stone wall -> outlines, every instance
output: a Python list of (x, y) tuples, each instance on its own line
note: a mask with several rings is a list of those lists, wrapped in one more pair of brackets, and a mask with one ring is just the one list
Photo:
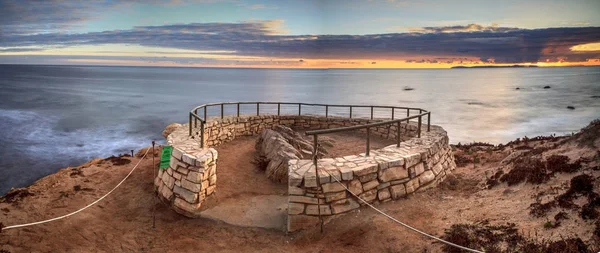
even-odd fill
[[(453, 155), (449, 146), (447, 134), (441, 127), (431, 125), (431, 132), (422, 132), (422, 138), (414, 138), (402, 143), (399, 148), (394, 145), (377, 150), (373, 150), (369, 157), (363, 154), (334, 158), (320, 159), (317, 164), (319, 172), (320, 185), (317, 184), (317, 177), (312, 160), (290, 160), (289, 165), (289, 183), (288, 231), (295, 231), (319, 224), (319, 206), (320, 202), (320, 216), (333, 216), (356, 209), (365, 204), (347, 191), (344, 187), (369, 203), (385, 202), (403, 197), (414, 192), (434, 187), (440, 182), (456, 167)], [(342, 184), (338, 183), (333, 177), (337, 178)]]
[[(232, 140), (239, 136), (257, 135), (264, 129), (269, 129), (276, 125), (284, 125), (296, 129), (306, 130), (313, 129), (323, 129), (362, 125), (370, 123), (380, 122), (388, 119), (377, 119), (355, 118), (351, 119), (342, 117), (329, 117), (310, 115), (262, 115), (258, 116), (250, 115), (243, 115), (238, 118), (234, 116), (227, 116), (222, 119), (219, 117), (212, 117), (208, 119), (204, 129), (205, 145), (211, 147), (215, 147), (221, 144)], [(397, 124), (375, 127), (371, 130), (371, 134), (391, 139), (396, 139), (397, 131)], [(417, 124), (411, 122), (411, 124), (401, 123), (401, 136), (408, 137), (416, 136), (417, 130)], [(200, 140), (200, 125), (198, 122), (198, 127), (193, 128), (192, 132), (195, 139)], [(427, 130), (425, 124), (423, 130)], [(188, 129), (187, 124), (184, 128)], [(366, 133), (366, 130), (361, 131)]]
[[(357, 209), (364, 204), (347, 192), (332, 176), (341, 181), (345, 187), (370, 203), (385, 202), (405, 196), (414, 192), (434, 187), (445, 178), (447, 174), (456, 167), (446, 133), (441, 127), (432, 125), (431, 131), (427, 132), (426, 125), (422, 125), (422, 138), (412, 138), (401, 143), (400, 147), (393, 145), (377, 150), (372, 150), (368, 157), (363, 154), (334, 158), (318, 159), (320, 185), (317, 185), (315, 169), (310, 160), (291, 160), (288, 165), (289, 169), (288, 184), (289, 184), (288, 231), (295, 231), (315, 225), (319, 222), (319, 212), (317, 203), (321, 203), (320, 210), (322, 216), (330, 217)], [(239, 136), (255, 135), (277, 124), (303, 130), (332, 128), (361, 125), (390, 119), (376, 119), (332, 117), (309, 115), (244, 115), (240, 117), (209, 118), (204, 128), (205, 148), (200, 148), (200, 124), (192, 129), (192, 137), (188, 136), (189, 129), (187, 124), (171, 133), (167, 138), (168, 144), (174, 146), (171, 165), (167, 170), (161, 171), (155, 181), (156, 187), (162, 200), (170, 205), (178, 212), (190, 217), (197, 216), (205, 199), (216, 191), (216, 174), (217, 152), (214, 147), (232, 140)], [(397, 124), (371, 128), (371, 134), (396, 140)], [(400, 124), (400, 133), (403, 139), (417, 136), (418, 125), (414, 122)]]
[[(214, 193), (216, 189), (216, 171), (217, 151), (211, 148), (201, 149), (199, 143), (192, 139), (175, 141), (177, 138), (171, 138), (166, 142), (174, 148), (170, 159), (170, 163), (168, 169), (160, 169), (154, 183), (156, 190), (160, 199), (165, 203), (172, 207), (176, 212), (189, 217), (197, 216), (201, 208), (202, 203), (206, 198)], [(181, 132), (174, 134), (168, 136), (179, 136)]]

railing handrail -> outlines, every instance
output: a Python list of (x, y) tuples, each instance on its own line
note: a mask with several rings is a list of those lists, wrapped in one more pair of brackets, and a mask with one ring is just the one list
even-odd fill
[[(308, 131), (304, 134), (309, 135), (313, 135), (316, 139), (319, 134), (323, 134), (363, 129), (367, 128), (367, 156), (369, 153), (370, 128), (394, 123), (398, 123), (398, 137), (397, 135), (398, 147), (400, 144), (400, 122), (405, 121), (409, 121), (417, 117), (419, 122), (418, 131), (418, 136), (420, 139), (422, 117), (427, 115), (427, 131), (430, 131), (430, 120), (431, 112), (421, 108), (395, 106), (369, 105), (324, 104), (318, 103), (284, 102), (270, 102), (259, 101), (255, 102), (233, 102), (207, 103), (193, 108), (189, 113), (189, 135), (192, 136), (192, 122), (195, 128), (200, 120), (200, 127), (201, 147), (204, 147), (204, 128), (208, 117), (207, 108), (213, 106), (221, 106), (220, 118), (224, 118), (225, 114), (224, 105), (237, 105), (237, 117), (240, 117), (240, 105), (248, 105), (246, 104), (256, 105), (256, 115), (260, 115), (260, 105), (277, 105), (277, 115), (281, 115), (281, 105), (298, 105), (298, 115), (302, 115), (302, 106), (318, 106), (325, 107), (325, 118), (329, 117), (329, 107), (336, 107), (349, 108), (349, 118), (351, 119), (353, 115), (353, 108), (370, 108), (370, 119), (374, 121), (374, 109), (391, 109), (391, 120), (387, 121), (371, 123), (357, 126), (345, 127)], [(395, 119), (395, 109), (406, 110), (406, 117), (399, 119)], [(418, 110), (420, 114), (410, 116), (410, 110)], [(203, 108), (204, 117), (200, 117), (197, 112)]]
[(416, 118), (417, 118), (430, 114), (430, 112), (427, 112), (416, 115), (399, 119), (392, 120), (380, 122), (371, 123), (362, 125), (335, 128), (327, 129), (323, 129), (307, 131), (306, 130), (305, 135), (312, 135), (327, 134), (348, 131), (363, 129), (374, 127), (391, 124), (410, 120)]

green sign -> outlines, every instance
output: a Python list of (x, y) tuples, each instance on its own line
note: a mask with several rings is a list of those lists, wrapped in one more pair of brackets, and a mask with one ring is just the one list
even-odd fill
[(164, 146), (162, 150), (162, 152), (160, 162), (160, 169), (165, 169), (169, 167), (171, 155), (172, 153), (172, 146)]

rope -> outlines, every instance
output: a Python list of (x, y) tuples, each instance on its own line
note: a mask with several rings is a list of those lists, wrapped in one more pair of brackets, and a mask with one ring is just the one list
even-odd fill
[(53, 221), (59, 220), (76, 214), (96, 204), (109, 195), (121, 185), (133, 172), (138, 166), (145, 157), (150, 149), (147, 149), (143, 156), (133, 168), (125, 177), (125, 178), (118, 183), (115, 187), (103, 196), (99, 198), (99, 199), (80, 209), (71, 213), (61, 216), (41, 221), (23, 224), (17, 225), (8, 226), (0, 228), (0, 231), (3, 231), (9, 229), (19, 228), (36, 225), (47, 223)]
[(472, 249), (462, 246), (453, 243), (434, 236), (421, 231), (396, 219), (380, 210), (370, 204), (352, 192), (334, 176), (330, 174), (327, 170), (322, 170), (324, 171), (337, 181), (343, 188), (355, 197), (376, 211), (390, 219), (395, 222), (420, 234), (435, 240), (439, 241), (448, 245), (462, 249), (468, 251), (478, 253), (485, 253), (485, 252)]

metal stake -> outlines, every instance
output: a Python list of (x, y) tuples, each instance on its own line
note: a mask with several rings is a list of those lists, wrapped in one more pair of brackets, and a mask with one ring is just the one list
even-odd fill
[[(157, 173), (155, 163), (155, 141), (152, 141), (152, 169), (154, 172), (153, 185), (157, 175), (155, 174)], [(152, 228), (155, 228), (155, 218), (156, 200), (157, 196), (154, 196), (154, 202), (152, 216), (153, 214), (153, 221)], [(156, 194), (156, 189), (155, 192)]]
[(320, 204), (319, 191), (318, 189), (322, 189), (320, 182), (320, 178), (318, 170), (317, 162), (318, 150), (318, 135), (314, 135), (314, 139), (313, 158), (313, 163), (315, 167), (315, 172), (317, 184), (317, 193), (316, 196), (317, 198), (318, 214), (320, 222), (320, 230), (322, 234), (323, 232), (323, 220), (321, 215)]

